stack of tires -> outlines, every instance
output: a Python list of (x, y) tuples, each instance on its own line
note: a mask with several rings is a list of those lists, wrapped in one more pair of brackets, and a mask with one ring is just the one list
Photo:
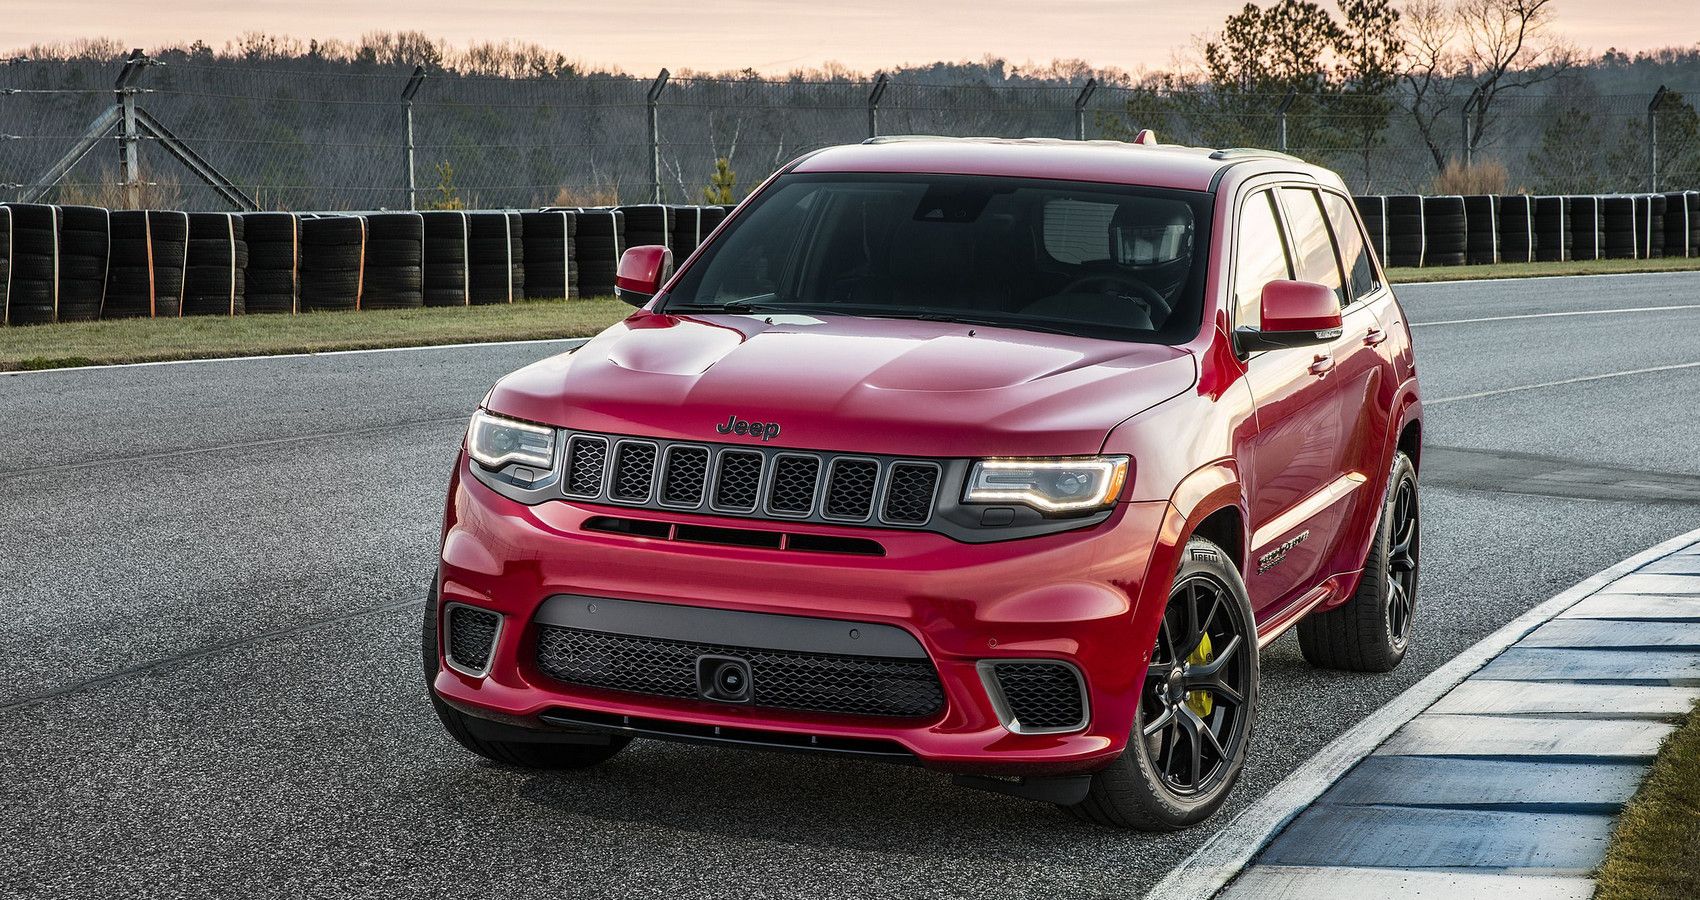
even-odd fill
[(1466, 223), (1467, 242), (1466, 247), (1466, 263), (1473, 265), (1493, 264), (1499, 261), (1498, 197), (1491, 195), (1469, 195), (1462, 198)]
[(1666, 208), (1664, 222), (1664, 250), (1666, 255), (1674, 257), (1686, 257), (1695, 255), (1693, 245), (1693, 225), (1688, 204), (1688, 195), (1684, 192), (1665, 193)]
[(59, 279), (57, 271), (59, 230), (59, 208), (41, 204), (10, 204), (11, 254), (10, 278), (5, 318), (6, 324), (37, 324), (54, 322), (57, 316)]
[(1504, 262), (1533, 262), (1535, 257), (1536, 241), (1534, 226), (1534, 202), (1532, 197), (1520, 194), (1500, 196), (1498, 214), (1500, 259)]
[(671, 246), (670, 241), (676, 222), (676, 210), (672, 207), (656, 204), (620, 206), (625, 222), (625, 245), (629, 247), (649, 245)]
[(11, 269), (12, 243), (11, 211), (8, 207), (0, 206), (0, 321), (3, 319), (8, 306)]
[(58, 321), (86, 321), (98, 319), (101, 314), (110, 250), (110, 212), (106, 208), (85, 206), (61, 206), (60, 210), (58, 250)]
[(249, 264), (246, 273), (246, 308), (248, 313), (296, 313), (299, 307), (299, 267), (300, 223), (296, 214), (284, 212), (247, 213), (244, 217)]
[(245, 271), (248, 263), (243, 216), (230, 213), (194, 213), (189, 215), (189, 237), (185, 269), (182, 314), (234, 316), (245, 312)]
[(554, 210), (522, 213), (524, 258), (526, 270), (525, 295), (528, 299), (557, 299), (578, 297), (578, 273), (573, 261), (576, 232), (576, 214), (566, 210)]
[(1689, 228), (1689, 256), (1700, 256), (1700, 192), (1691, 192), (1685, 193), (1685, 204), (1687, 220)]
[(1386, 264), (1393, 267), (1416, 267), (1424, 264), (1425, 252), (1424, 197), (1415, 195), (1394, 195), (1385, 198), (1387, 214), (1386, 223), (1388, 250)]
[(509, 303), (524, 298), (524, 269), (523, 222), (518, 213), (494, 212), (468, 212), (468, 270), (469, 302), (474, 305)]
[(1423, 197), (1423, 233), (1424, 237), (1423, 266), (1449, 266), (1462, 265), (1466, 262), (1468, 242), (1466, 207), (1462, 195)]
[(1388, 256), (1386, 198), (1382, 196), (1355, 196), (1353, 200), (1362, 219), (1377, 258), (1384, 261)]
[(422, 265), (423, 304), (429, 307), (466, 306), (469, 302), (468, 269), (468, 214), (460, 211), (431, 211), (421, 213), (424, 255)]
[(605, 297), (613, 294), (619, 257), (628, 244), (625, 235), (625, 221), (623, 213), (617, 209), (579, 209), (575, 215), (577, 231), (575, 261), (578, 265), (580, 294), (586, 297)]
[(1533, 215), (1533, 225), (1535, 237), (1535, 256), (1538, 261), (1565, 261), (1571, 258), (1573, 235), (1569, 224), (1570, 198), (1561, 196), (1542, 196), (1534, 198)]
[(693, 253), (702, 242), (725, 218), (727, 214), (724, 208), (719, 206), (679, 206), (672, 209), (673, 221), (668, 238), (668, 246), (673, 250), (675, 262), (682, 262)]
[(183, 314), (189, 234), (188, 214), (180, 211), (149, 211), (147, 215), (153, 283), (154, 313), (155, 317), (178, 317)]
[(307, 218), (300, 220), (300, 310), (305, 311), (343, 311), (361, 309), (366, 237), (366, 221), (363, 217), (339, 215)]
[(1569, 229), (1571, 244), (1571, 259), (1600, 259), (1603, 254), (1602, 229), (1603, 223), (1601, 199), (1596, 196), (1576, 196), (1569, 199)]
[(102, 319), (142, 317), (152, 317), (155, 313), (151, 239), (149, 232), (149, 213), (139, 210), (115, 210), (110, 215), (110, 246), (105, 291), (105, 299), (101, 314)]
[(1628, 259), (1636, 258), (1638, 214), (1634, 198), (1626, 196), (1608, 196), (1601, 199), (1602, 233), (1603, 256), (1607, 258)]
[(365, 271), (361, 305), (365, 309), (403, 309), (420, 308), (423, 304), (423, 221), (420, 214), (407, 212), (369, 214), (365, 217), (367, 230)]
[(1663, 256), (1664, 224), (1666, 209), (1666, 201), (1664, 195), (1640, 195), (1635, 198), (1637, 213), (1637, 221), (1635, 234), (1637, 257), (1644, 259), (1659, 258)]

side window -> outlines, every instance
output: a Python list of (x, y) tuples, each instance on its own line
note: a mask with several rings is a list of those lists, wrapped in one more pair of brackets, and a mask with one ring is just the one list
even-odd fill
[(1345, 286), (1329, 228), (1323, 214), (1318, 191), (1307, 188), (1282, 188), (1283, 205), (1294, 233), (1293, 238), (1299, 280), (1321, 284), (1333, 290), (1342, 307), (1350, 302)]
[(1293, 278), (1292, 271), (1274, 201), (1274, 191), (1264, 191), (1253, 196), (1242, 207), (1238, 231), (1233, 280), (1234, 326), (1260, 326), (1260, 305), (1262, 289), (1270, 281)]
[(1347, 200), (1339, 195), (1324, 192), (1321, 198), (1339, 244), (1341, 258), (1345, 261), (1352, 298), (1361, 298), (1381, 287), (1367, 249), (1367, 241)]

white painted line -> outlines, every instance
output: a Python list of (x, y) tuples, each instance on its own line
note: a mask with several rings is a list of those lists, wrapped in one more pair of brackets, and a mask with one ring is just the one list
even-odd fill
[(1410, 323), (1412, 328), (1530, 319), (1600, 315), (1617, 315), (1633, 313), (1700, 309), (1700, 304), (1652, 307), (1593, 310), (1525, 314)]
[(34, 375), (86, 371), (182, 365), (187, 364), (265, 361), (279, 359), (455, 349), (566, 343), (581, 345), (590, 338), (561, 338), (420, 345), (416, 346), (339, 350), (232, 357), (220, 357), (82, 366), (0, 372), (0, 376)]
[(1531, 631), (1614, 580), (1700, 541), (1700, 528), (1643, 551), (1596, 574), (1525, 612), (1420, 680), (1388, 704), (1374, 712), (1325, 747), (1203, 843), (1145, 895), (1145, 900), (1203, 900), (1214, 895), (1242, 870), (1287, 823), (1401, 727)]
[(1668, 270), (1640, 272), (1563, 274), (1511, 277), (1471, 279), (1457, 279), (1441, 281), (1403, 282), (1391, 282), (1394, 289), (1408, 288), (1418, 288), (1430, 286), (1461, 285), (1507, 282), (1520, 282), (1580, 278), (1620, 278), (1631, 277), (1700, 275), (1700, 270), (1673, 269)]
[(1700, 361), (1680, 364), (1676, 364), (1585, 376), (1473, 393), (1424, 401), (1429, 406), (1527, 391), (1550, 387), (1589, 382), (1619, 377), (1696, 368), (1700, 368)]

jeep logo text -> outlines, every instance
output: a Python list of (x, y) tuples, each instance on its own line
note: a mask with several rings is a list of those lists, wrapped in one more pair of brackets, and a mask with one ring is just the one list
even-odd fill
[(764, 442), (772, 440), (780, 434), (781, 426), (776, 423), (767, 423), (746, 421), (732, 415), (723, 423), (717, 424), (716, 429), (720, 434), (734, 434), (758, 437)]

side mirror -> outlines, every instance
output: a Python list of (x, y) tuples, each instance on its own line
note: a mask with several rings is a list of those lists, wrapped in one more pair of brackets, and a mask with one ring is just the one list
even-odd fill
[(1235, 329), (1236, 342), (1241, 351), (1246, 352), (1311, 346), (1329, 343), (1339, 337), (1342, 331), (1342, 320), (1339, 301), (1333, 290), (1321, 284), (1287, 280), (1275, 280), (1265, 285), (1261, 294), (1261, 327), (1241, 326)]
[(618, 265), (615, 282), (617, 297), (630, 305), (641, 308), (651, 300), (671, 273), (672, 265), (672, 253), (668, 248), (658, 245), (645, 245), (628, 248), (622, 255)]

